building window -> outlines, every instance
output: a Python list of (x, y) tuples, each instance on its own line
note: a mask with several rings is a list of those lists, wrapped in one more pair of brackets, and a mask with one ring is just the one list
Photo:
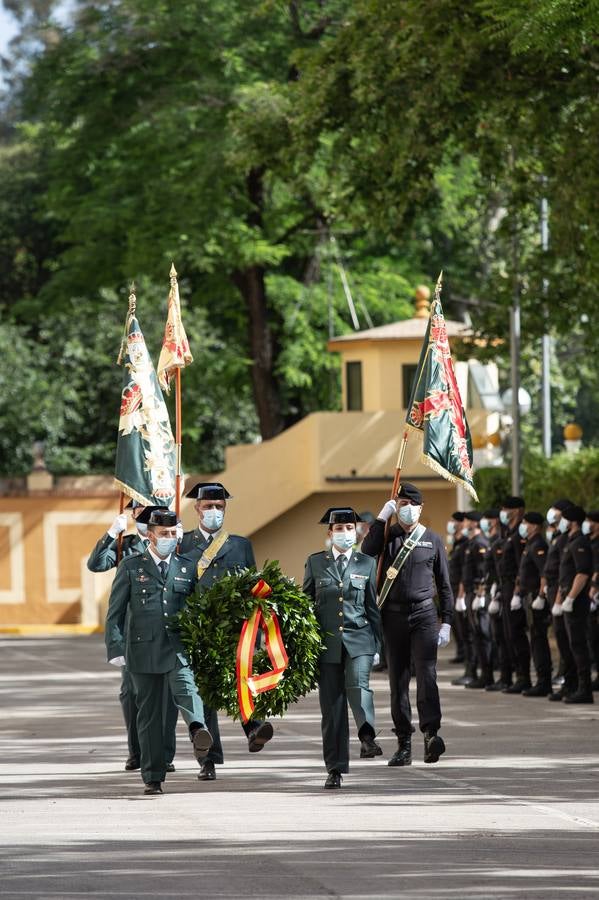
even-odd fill
[(403, 400), (403, 408), (407, 410), (408, 408), (411, 393), (415, 376), (418, 368), (416, 364), (404, 364), (402, 367), (402, 378)]
[(362, 367), (361, 362), (357, 362), (346, 362), (346, 369), (347, 405), (347, 411), (362, 411)]

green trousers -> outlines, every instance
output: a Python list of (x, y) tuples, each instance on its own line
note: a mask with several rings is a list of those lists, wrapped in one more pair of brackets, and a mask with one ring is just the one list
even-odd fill
[[(137, 727), (137, 715), (138, 711), (134, 688), (129, 670), (124, 665), (121, 670), (122, 676), (119, 698), (127, 731), (129, 757), (140, 759), (140, 748)], [(178, 709), (174, 702), (167, 682), (165, 682), (163, 702), (164, 744), (167, 765), (173, 762), (176, 750), (176, 727), (178, 715)]]
[(359, 733), (369, 732), (373, 737), (375, 719), (373, 693), (369, 686), (369, 680), (373, 659), (373, 655), (362, 655), (351, 659), (344, 647), (342, 661), (338, 663), (321, 662), (319, 680), (319, 696), (322, 719), (323, 756), (327, 771), (336, 770), (341, 773), (347, 773), (349, 769), (349, 734), (348, 701)]
[(204, 708), (190, 668), (182, 665), (177, 661), (177, 667), (165, 673), (155, 674), (131, 672), (138, 707), (137, 726), (140, 749), (141, 775), (144, 783), (165, 781), (167, 760), (165, 753), (163, 704), (165, 689), (169, 688), (175, 704), (188, 726), (194, 723), (204, 724)]

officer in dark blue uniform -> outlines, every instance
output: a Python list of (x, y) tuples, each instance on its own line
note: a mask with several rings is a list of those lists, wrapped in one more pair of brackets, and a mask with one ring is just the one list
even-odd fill
[(480, 528), (481, 514), (472, 510), (465, 513), (465, 524), (467, 539), (464, 555), (463, 576), (463, 585), (470, 627), (473, 637), (475, 653), (473, 663), (481, 668), (477, 677), (475, 668), (472, 669), (473, 678), (467, 682), (465, 686), (472, 689), (484, 689), (493, 683), (491, 624), (486, 602), (485, 582), (487, 571), (486, 560), (489, 553), (489, 541)]
[[(412, 660), (415, 667), (417, 686), (417, 704), (420, 728), (424, 736), (424, 762), (435, 763), (445, 751), (445, 745), (438, 733), (441, 723), (441, 711), (436, 676), (437, 648), (448, 644), (450, 638), (453, 604), (446, 552), (441, 538), (427, 527), (392, 582), (382, 612), (382, 624), (385, 640), (391, 696), (391, 711), (398, 740), (398, 748), (388, 764), (392, 766), (410, 765), (411, 761), (411, 708), (409, 694)], [(363, 552), (375, 557), (383, 553), (383, 572), (389, 574), (402, 546), (419, 523), (423, 502), (421, 493), (413, 484), (403, 483), (395, 500), (387, 501), (362, 544)], [(385, 540), (385, 523), (397, 512), (398, 524), (390, 527)], [(434, 598), (436, 594), (440, 600), (441, 628)]]
[(497, 551), (503, 544), (504, 532), (499, 516), (501, 511), (497, 508), (489, 508), (483, 512), (480, 522), (481, 529), (489, 541), (489, 551), (486, 556), (485, 589), (486, 607), (489, 614), (492, 640), (492, 669), (499, 669), (500, 674), (498, 679), (486, 687), (486, 691), (502, 691), (511, 681), (511, 667), (505, 640), (505, 635), (501, 613), (500, 588), (500, 582), (497, 566)]
[[(199, 590), (207, 590), (218, 580), (226, 574), (255, 566), (255, 559), (251, 543), (247, 538), (227, 533), (224, 527), (227, 500), (232, 499), (230, 494), (220, 482), (196, 483), (185, 496), (196, 500), (195, 509), (198, 515), (198, 527), (192, 531), (185, 532), (179, 548), (180, 552), (191, 554), (196, 561)], [(206, 725), (213, 738), (213, 743), (202, 765), (198, 779), (211, 782), (216, 779), (215, 765), (224, 763), (224, 757), (216, 710), (205, 706)], [(269, 721), (251, 720), (241, 724), (248, 741), (248, 752), (260, 752), (273, 735), (273, 727)]]
[(349, 727), (347, 706), (349, 702), (358, 731), (361, 758), (373, 758), (383, 753), (375, 739), (375, 723), (373, 693), (368, 684), (375, 654), (380, 652), (380, 615), (376, 600), (376, 566), (373, 558), (353, 548), (357, 542), (356, 525), (360, 518), (351, 507), (328, 509), (320, 521), (327, 526), (332, 549), (312, 554), (306, 562), (303, 591), (314, 600), (315, 613), (321, 627), (326, 647), (321, 654), (319, 676), (319, 697), (322, 716), (323, 755), (328, 774), (324, 787), (332, 790), (341, 786), (342, 775), (349, 771)]
[(522, 691), (522, 696), (548, 696), (551, 692), (551, 674), (552, 664), (547, 632), (550, 621), (550, 613), (544, 600), (540, 595), (541, 577), (545, 566), (548, 547), (545, 537), (542, 533), (544, 518), (539, 512), (527, 511), (519, 527), (520, 536), (526, 541), (521, 557), (516, 589), (517, 593), (520, 597), (527, 620), (530, 633), (530, 647), (536, 673), (536, 684)]
[[(530, 654), (526, 633), (526, 619), (523, 609), (514, 602), (515, 589), (521, 557), (525, 542), (519, 533), (519, 526), (525, 511), (525, 502), (523, 498), (515, 496), (505, 498), (500, 511), (500, 519), (506, 530), (504, 538), (495, 551), (496, 564), (500, 580), (500, 592), (501, 612), (506, 644), (505, 677), (508, 683), (503, 689), (504, 693), (516, 694), (531, 686), (530, 677)], [(512, 684), (512, 672), (516, 669), (516, 681)]]
[[(464, 552), (467, 540), (463, 533), (464, 523), (464, 512), (455, 510), (447, 524), (447, 543), (450, 548), (448, 556), (449, 575), (453, 596), (457, 599), (462, 579), (462, 572)], [(466, 669), (464, 675), (451, 682), (455, 684), (464, 684), (471, 678), (472, 642), (466, 611), (459, 611), (454, 608), (453, 629), (454, 638), (456, 642), (456, 655), (449, 661), (453, 664), (465, 663)]]
[(573, 693), (576, 688), (576, 670), (570, 651), (561, 605), (556, 602), (559, 588), (559, 570), (562, 554), (568, 539), (566, 519), (561, 525), (564, 510), (573, 504), (568, 498), (558, 498), (546, 512), (546, 520), (549, 526), (546, 536), (548, 543), (547, 557), (541, 580), (539, 596), (546, 599), (546, 606), (551, 614), (554, 634), (560, 657), (557, 679), (562, 679), (560, 688), (549, 695), (549, 701), (561, 701), (566, 693)]
[(589, 591), (590, 606), (589, 625), (589, 644), (592, 662), (595, 666), (596, 676), (592, 683), (592, 691), (599, 691), (599, 511), (595, 510), (587, 513), (587, 517), (582, 526), (582, 532), (589, 537), (592, 557), (593, 571)]

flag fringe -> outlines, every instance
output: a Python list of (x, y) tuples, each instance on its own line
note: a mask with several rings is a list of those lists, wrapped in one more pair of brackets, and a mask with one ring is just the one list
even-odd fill
[(118, 490), (137, 502), (145, 506), (149, 506), (153, 505), (153, 501), (145, 496), (141, 494), (127, 484), (114, 477), (114, 486), (118, 488)]
[[(473, 499), (477, 504), (479, 501), (477, 494), (473, 486), (464, 480), (454, 475), (435, 460), (423, 452), (420, 452), (420, 458), (421, 462), (426, 465), (442, 477), (452, 483), (461, 485)], [(407, 422), (406, 427), (419, 435), (420, 439), (423, 439), (423, 433), (421, 429)]]

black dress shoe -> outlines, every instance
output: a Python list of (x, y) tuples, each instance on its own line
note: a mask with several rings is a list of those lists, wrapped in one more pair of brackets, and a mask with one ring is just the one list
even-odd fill
[(126, 771), (131, 771), (140, 769), (140, 761), (138, 757), (131, 756), (127, 759), (124, 767)]
[(274, 733), (272, 724), (267, 721), (262, 723), (248, 735), (248, 748), (249, 752), (253, 753), (261, 751), (266, 743), (272, 739)]
[(466, 674), (462, 676), (451, 681), (451, 684), (457, 686), (468, 686), (471, 682), (475, 680), (473, 676)]
[(485, 690), (491, 692), (502, 692), (511, 685), (506, 682), (499, 680), (486, 687)]
[(471, 689), (488, 689), (492, 684), (493, 686), (493, 681), (490, 681), (486, 678), (481, 677), (471, 681), (465, 685), (466, 688)]
[(564, 698), (564, 702), (567, 704), (594, 704), (594, 698), (591, 690), (577, 690), (575, 693), (567, 694)]
[(445, 745), (443, 739), (435, 733), (431, 732), (424, 733), (424, 763), (436, 763), (445, 751)]
[(503, 690), (503, 693), (510, 694), (520, 694), (531, 687), (531, 683), (522, 680), (518, 680), (511, 685)]
[(548, 699), (553, 702), (558, 702), (562, 700), (571, 693), (572, 693), (571, 689), (566, 690), (565, 685), (562, 685), (559, 690), (552, 693), (548, 696)]
[(161, 782), (150, 782), (145, 785), (144, 794), (149, 795), (162, 794)]
[(374, 739), (374, 737), (366, 736), (361, 741), (360, 758), (373, 758), (377, 756), (381, 756), (383, 753), (382, 749), (378, 743)]
[(552, 692), (551, 683), (541, 683), (539, 682), (533, 686), (522, 691), (522, 696), (533, 697), (544, 697), (550, 695)]
[(398, 748), (388, 762), (388, 766), (395, 767), (406, 766), (411, 765), (412, 761), (411, 748), (411, 735), (400, 735), (398, 738)]
[(175, 767), (173, 763), (169, 763), (166, 767), (166, 771), (167, 773), (171, 773), (175, 772)]
[(201, 766), (200, 772), (197, 776), (199, 780), (204, 781), (212, 781), (216, 780), (215, 765), (211, 760), (205, 760)]
[(341, 787), (342, 777), (340, 773), (336, 770), (332, 770), (328, 775), (324, 785), (324, 789), (338, 789)]
[(190, 735), (193, 746), (194, 755), (197, 760), (203, 759), (213, 743), (212, 737), (207, 729), (203, 726), (197, 726)]

